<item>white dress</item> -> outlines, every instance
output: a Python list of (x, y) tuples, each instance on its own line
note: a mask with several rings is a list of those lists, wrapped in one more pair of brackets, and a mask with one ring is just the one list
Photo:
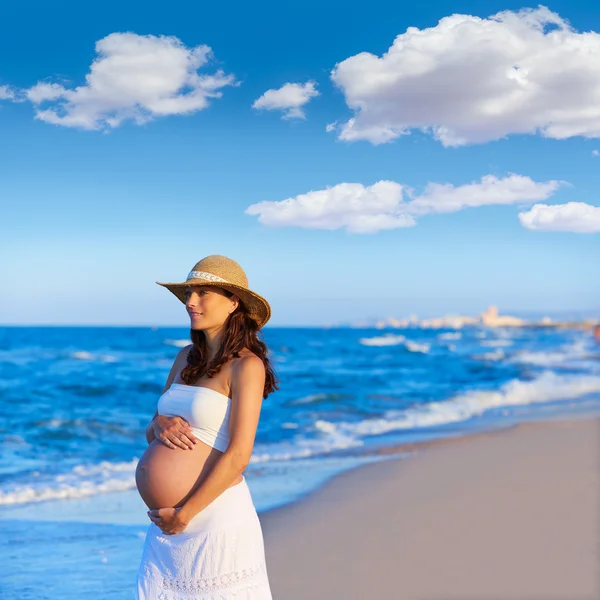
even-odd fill
[(245, 477), (241, 481), (227, 489), (208, 506), (192, 518), (185, 530), (178, 534), (163, 534), (160, 528), (152, 521), (147, 532), (137, 578), (137, 600), (273, 600), (267, 575), (262, 528)]

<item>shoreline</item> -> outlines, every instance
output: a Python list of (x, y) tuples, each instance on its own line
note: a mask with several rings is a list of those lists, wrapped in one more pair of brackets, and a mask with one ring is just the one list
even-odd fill
[[(375, 597), (396, 600), (523, 600), (530, 598), (561, 600), (592, 600), (600, 597), (600, 415), (581, 413), (575, 416), (558, 416), (460, 436), (384, 447), (385, 460), (354, 467), (335, 475), (291, 503), (260, 511), (268, 569), (274, 600), (370, 600)], [(72, 596), (73, 588), (120, 599), (132, 588), (147, 525), (92, 523), (77, 519), (71, 508), (65, 520), (20, 520), (16, 514), (2, 523), (8, 540), (19, 540), (4, 552), (4, 589), (7, 600), (21, 598), (20, 590), (28, 584), (38, 597), (49, 584), (61, 595)], [(105, 497), (95, 496), (84, 513), (96, 506), (106, 511)], [(35, 583), (28, 569), (48, 574)], [(48, 562), (61, 567), (48, 571)]]
[[(344, 475), (385, 462), (411, 461), (430, 449), (455, 443), (498, 435), (524, 425), (568, 421), (587, 421), (596, 419), (600, 420), (600, 409), (586, 409), (580, 412), (576, 411), (534, 417), (524, 420), (508, 421), (495, 427), (482, 429), (464, 429), (447, 427), (441, 437), (430, 439), (420, 439), (402, 442), (390, 442), (377, 446), (346, 452), (345, 457), (367, 458), (371, 456), (374, 460), (347, 466), (342, 470), (317, 477), (318, 482), (290, 495), (283, 503), (263, 507), (257, 506), (257, 512), (261, 517), (272, 512), (292, 507), (303, 502)], [(134, 487), (126, 490), (67, 498), (55, 498), (42, 501), (0, 505), (0, 522), (10, 519), (21, 519), (25, 522), (49, 522), (62, 523), (66, 522), (95, 525), (104, 525), (143, 526), (148, 524), (146, 516), (147, 508)], [(250, 474), (250, 480), (256, 479)]]
[(412, 451), (412, 455), (361, 466), (339, 474), (294, 503), (260, 512), (273, 595), (286, 600), (383, 597), (395, 600), (458, 599), (520, 600), (534, 596), (570, 600), (599, 597), (600, 585), (600, 417), (581, 416), (520, 423), (508, 428), (413, 444), (400, 444), (386, 452)]

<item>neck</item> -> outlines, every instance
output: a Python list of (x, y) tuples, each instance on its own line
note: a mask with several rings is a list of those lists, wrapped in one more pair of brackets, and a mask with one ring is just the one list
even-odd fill
[(206, 344), (207, 353), (207, 357), (208, 361), (211, 361), (217, 353), (221, 346), (224, 332), (222, 328), (212, 331), (205, 330), (204, 332)]

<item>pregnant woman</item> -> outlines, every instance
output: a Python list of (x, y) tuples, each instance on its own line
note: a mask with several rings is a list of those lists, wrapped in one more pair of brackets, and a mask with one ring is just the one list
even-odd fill
[(250, 461), (263, 399), (279, 387), (267, 356), (268, 350), (257, 331), (270, 319), (271, 309), (266, 300), (248, 288), (247, 277), (238, 263), (221, 255), (211, 255), (198, 262), (182, 283), (158, 283), (168, 289), (184, 303), (191, 319), (191, 344), (181, 350), (175, 359), (153, 419), (145, 432), (149, 445), (138, 463), (136, 477), (137, 489), (149, 509), (150, 524), (146, 536), (137, 578), (137, 600), (272, 600), (266, 565), (262, 529), (243, 471)]

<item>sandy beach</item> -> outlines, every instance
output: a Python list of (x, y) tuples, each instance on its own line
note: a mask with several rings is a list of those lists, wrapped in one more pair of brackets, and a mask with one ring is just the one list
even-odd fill
[(341, 600), (382, 598), (398, 600), (510, 600), (515, 599), (592, 600), (600, 597), (600, 422), (597, 418), (526, 423), (506, 430), (420, 445), (414, 456), (369, 465), (341, 474), (302, 501), (261, 514), (270, 579), (275, 600)]

